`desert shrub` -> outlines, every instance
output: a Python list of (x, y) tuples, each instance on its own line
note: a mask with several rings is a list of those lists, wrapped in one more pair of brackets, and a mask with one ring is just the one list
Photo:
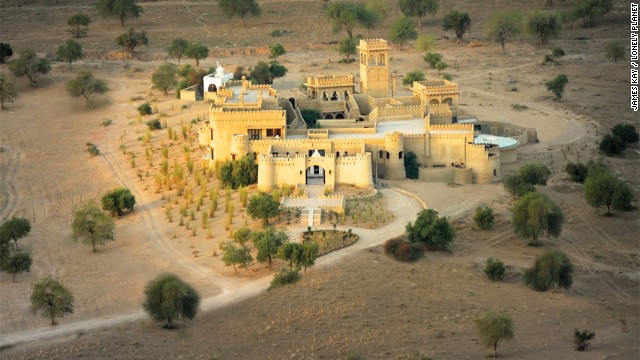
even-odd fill
[(623, 140), (618, 136), (610, 134), (606, 134), (603, 138), (599, 145), (599, 150), (603, 153), (607, 155), (620, 154), (625, 150), (626, 146)]
[(495, 221), (493, 211), (490, 207), (485, 205), (482, 205), (477, 207), (475, 212), (474, 221), (479, 228), (483, 230), (491, 229), (493, 226)]
[(160, 119), (153, 119), (146, 122), (147, 127), (148, 125), (149, 130), (157, 130), (161, 129), (162, 126), (160, 121), (158, 120)]
[(572, 284), (572, 265), (566, 254), (559, 251), (548, 251), (536, 258), (532, 268), (525, 270), (524, 274), (525, 284), (530, 286), (537, 291), (544, 291), (558, 287), (566, 289), (570, 288)]
[(486, 274), (487, 278), (494, 281), (503, 279), (505, 275), (505, 269), (504, 264), (499, 260), (490, 258), (485, 262), (484, 273)]
[(403, 238), (394, 238), (386, 241), (383, 248), (385, 253), (393, 256), (397, 260), (405, 262), (412, 262), (417, 260), (423, 256), (423, 248), (420, 244), (416, 243), (412, 243)]
[(414, 82), (423, 81), (425, 80), (425, 73), (420, 70), (415, 70), (413, 71), (407, 72), (403, 78), (402, 81), (404, 85), (410, 85)]
[(640, 138), (635, 126), (633, 124), (625, 123), (615, 125), (610, 132), (615, 136), (619, 137), (625, 145), (627, 145), (638, 142)]
[(86, 146), (86, 150), (90, 155), (92, 157), (99, 155), (100, 151), (96, 145), (90, 142), (87, 142)]
[(297, 269), (295, 270), (291, 270), (285, 267), (279, 270), (274, 276), (270, 284), (269, 290), (270, 289), (281, 287), (288, 284), (292, 284), (298, 281), (301, 277), (300, 273)]
[(514, 104), (512, 104), (511, 107), (515, 110), (520, 111), (528, 109), (528, 106), (522, 104), (516, 103)]
[(141, 116), (142, 115), (148, 115), (152, 114), (152, 109), (151, 105), (147, 102), (144, 103), (137, 107), (137, 109)]
[(562, 48), (558, 47), (557, 47), (552, 50), (552, 54), (551, 54), (553, 58), (559, 58), (565, 55), (567, 55), (566, 54)]
[(283, 31), (278, 29), (274, 30), (270, 33), (270, 36), (275, 37), (281, 37), (283, 35)]
[(519, 168), (518, 175), (526, 182), (535, 185), (545, 185), (551, 173), (548, 167), (541, 163), (530, 163), (524, 165)]
[(577, 351), (584, 351), (590, 346), (589, 341), (595, 337), (595, 333), (588, 330), (580, 331), (575, 328), (573, 340), (574, 344), (574, 349)]
[(588, 170), (587, 166), (579, 162), (575, 163), (569, 162), (565, 167), (565, 171), (570, 177), (574, 182), (584, 183), (587, 176)]
[(100, 122), (100, 125), (105, 127), (111, 125), (113, 121), (114, 120), (109, 119), (105, 119)]

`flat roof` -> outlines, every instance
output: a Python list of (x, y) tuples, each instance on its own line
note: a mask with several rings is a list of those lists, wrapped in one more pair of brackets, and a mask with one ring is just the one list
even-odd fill
[(500, 149), (505, 149), (517, 146), (519, 143), (518, 141), (512, 138), (492, 135), (486, 134), (481, 134), (474, 137), (474, 144), (491, 144), (498, 145)]
[[(258, 103), (258, 94), (262, 91), (262, 98), (269, 98), (269, 91), (265, 89), (266, 90), (258, 89), (260, 90), (250, 89), (246, 89), (244, 96), (244, 103)], [(229, 86), (226, 88), (233, 90), (233, 98), (225, 100), (229, 103), (239, 103), (239, 97), (242, 91), (242, 87), (241, 83), (236, 85)]]

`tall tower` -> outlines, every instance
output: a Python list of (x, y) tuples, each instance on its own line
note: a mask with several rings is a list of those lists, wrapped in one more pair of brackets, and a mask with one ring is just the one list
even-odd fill
[(387, 41), (383, 39), (361, 39), (358, 47), (360, 51), (360, 92), (375, 97), (380, 98), (389, 97), (389, 76), (388, 51), (389, 49)]

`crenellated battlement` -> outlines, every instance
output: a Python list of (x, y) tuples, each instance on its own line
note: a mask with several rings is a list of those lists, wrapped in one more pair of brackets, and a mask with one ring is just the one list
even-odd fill
[(388, 43), (386, 40), (379, 38), (375, 38), (371, 39), (362, 39), (360, 40), (358, 48), (361, 50), (388, 50), (389, 48)]
[(388, 141), (394, 142), (398, 142), (401, 140), (401, 136), (402, 136), (400, 132), (394, 131), (395, 132), (391, 132), (385, 133), (385, 139)]
[(308, 87), (322, 88), (327, 87), (352, 87), (354, 84), (354, 77), (352, 74), (338, 75), (330, 75), (325, 74), (318, 76), (311, 76), (307, 77), (307, 81), (305, 85)]
[(473, 131), (473, 124), (467, 124), (455, 123), (453, 124), (435, 124), (431, 125), (431, 129), (434, 130), (460, 130)]

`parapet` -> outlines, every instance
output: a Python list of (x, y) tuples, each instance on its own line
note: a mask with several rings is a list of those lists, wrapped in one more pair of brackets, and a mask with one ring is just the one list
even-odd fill
[(362, 51), (363, 50), (388, 50), (389, 48), (388, 43), (386, 40), (379, 38), (375, 39), (362, 39), (360, 40), (358, 48)]
[(352, 74), (338, 75), (325, 75), (307, 77), (307, 81), (305, 85), (308, 87), (320, 88), (329, 87), (343, 87), (347, 86), (350, 87), (354, 86), (354, 78)]

